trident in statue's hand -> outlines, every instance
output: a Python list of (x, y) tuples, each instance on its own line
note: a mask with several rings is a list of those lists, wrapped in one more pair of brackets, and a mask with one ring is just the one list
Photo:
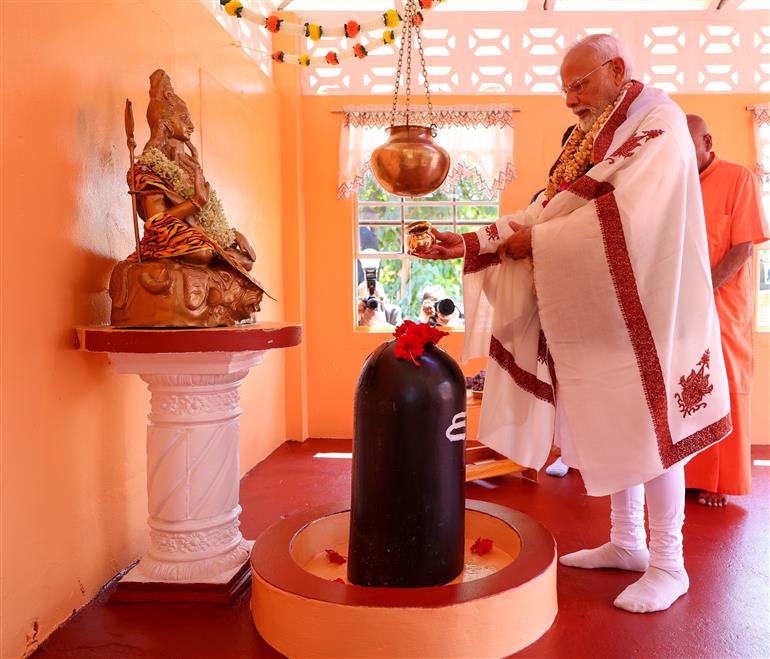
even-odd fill
[(131, 101), (126, 98), (125, 112), (124, 116), (125, 122), (125, 128), (130, 158), (129, 195), (131, 195), (133, 219), (137, 258), (140, 263), (141, 261), (140, 244), (136, 198), (137, 191), (135, 182), (134, 159), (136, 144), (134, 137), (134, 120)]

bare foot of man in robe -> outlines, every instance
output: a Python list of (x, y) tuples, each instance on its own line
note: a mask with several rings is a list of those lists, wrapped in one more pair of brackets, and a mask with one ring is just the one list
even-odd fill
[(699, 504), (714, 507), (722, 507), (726, 504), (728, 499), (726, 495), (718, 492), (711, 492), (703, 490), (699, 492), (697, 500)]

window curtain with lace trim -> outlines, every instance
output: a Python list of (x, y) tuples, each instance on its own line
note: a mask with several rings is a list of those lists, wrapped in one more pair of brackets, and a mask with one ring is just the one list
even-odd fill
[[(512, 119), (515, 108), (505, 105), (492, 106), (459, 106), (434, 108), (433, 121), (437, 128), (436, 142), (450, 153), (451, 161), (450, 171), (447, 179), (451, 184), (469, 176), (491, 196), (515, 177), (513, 156), (514, 132)], [(338, 198), (347, 198), (357, 193), (371, 167), (371, 155), (374, 149), (388, 140), (387, 128), (391, 125), (391, 109), (387, 107), (358, 107), (345, 108), (340, 141)], [(430, 125), (428, 114), (421, 105), (417, 110), (410, 112), (410, 125)], [(406, 123), (403, 112), (397, 112), (395, 125)]]

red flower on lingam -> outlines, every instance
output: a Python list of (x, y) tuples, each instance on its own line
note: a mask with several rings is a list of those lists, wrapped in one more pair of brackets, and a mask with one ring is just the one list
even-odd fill
[(397, 327), (393, 334), (396, 338), (396, 344), (394, 348), (394, 354), (397, 358), (411, 361), (415, 366), (420, 366), (418, 360), (422, 355), (427, 344), (435, 344), (442, 338), (448, 335), (448, 332), (442, 331), (426, 323), (416, 323), (412, 321), (406, 320)]

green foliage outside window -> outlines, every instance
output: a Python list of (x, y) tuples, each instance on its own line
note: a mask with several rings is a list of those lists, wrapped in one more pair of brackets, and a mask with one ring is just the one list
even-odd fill
[(404, 250), (403, 233), (405, 224), (418, 220), (428, 220), (440, 231), (471, 231), (497, 220), (499, 216), (499, 197), (496, 192), (490, 197), (477, 182), (470, 178), (461, 179), (457, 184), (446, 184), (430, 196), (417, 199), (399, 198), (384, 191), (370, 172), (358, 194), (358, 254), (366, 250), (365, 257), (380, 258), (379, 277), (390, 303), (399, 305), (404, 319), (418, 320), (421, 308), (422, 294), (426, 287), (440, 286), (449, 297), (462, 309), (462, 259), (447, 261), (431, 261), (409, 256)]

